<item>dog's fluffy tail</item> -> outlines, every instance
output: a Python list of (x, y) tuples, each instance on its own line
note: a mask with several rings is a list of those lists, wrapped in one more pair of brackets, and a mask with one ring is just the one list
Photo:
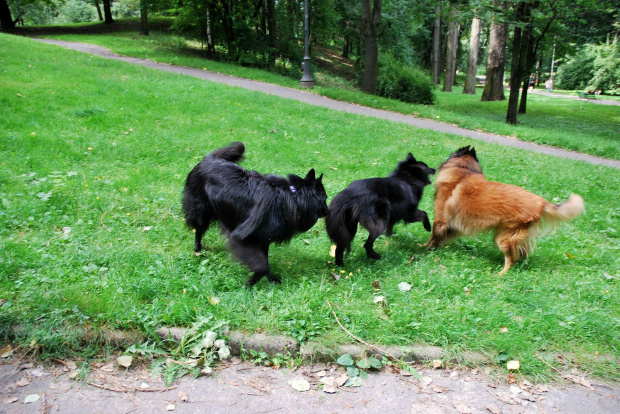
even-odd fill
[(328, 214), (325, 218), (326, 230), (329, 237), (333, 241), (339, 246), (341, 246), (349, 251), (351, 242), (354, 237), (357, 230), (357, 221), (353, 214), (349, 205), (345, 201), (343, 197), (342, 198), (339, 193), (330, 204)]
[(544, 220), (553, 223), (561, 221), (568, 221), (577, 217), (585, 211), (584, 201), (581, 196), (572, 193), (571, 196), (564, 202), (560, 204), (555, 204), (549, 203), (546, 205), (542, 215)]
[(244, 143), (238, 142), (233, 142), (226, 147), (218, 149), (210, 153), (207, 157), (218, 159), (222, 159), (231, 162), (238, 162), (241, 158), (242, 160), (245, 149)]

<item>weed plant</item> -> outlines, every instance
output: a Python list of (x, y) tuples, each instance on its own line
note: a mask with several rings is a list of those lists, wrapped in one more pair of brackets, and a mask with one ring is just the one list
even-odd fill
[[(233, 330), (296, 335), (301, 341), (316, 340), (328, 343), (351, 341), (336, 325), (325, 299), (329, 300), (347, 328), (365, 341), (386, 345), (429, 344), (441, 346), (457, 358), (466, 351), (483, 352), (500, 366), (508, 359), (521, 360), (521, 373), (538, 379), (550, 372), (536, 355), (562, 355), (551, 362), (561, 368), (560, 361), (608, 378), (619, 379), (619, 203), (620, 174), (619, 170), (494, 145), (379, 120), (309, 106), (298, 102), (95, 57), (19, 37), (0, 35), (0, 290), (0, 327), (3, 337), (37, 349), (45, 355), (84, 353), (78, 333), (112, 328), (141, 330), (146, 333), (161, 325), (189, 326), (204, 317), (227, 322)], [(429, 237), (420, 224), (396, 225), (394, 237), (378, 239), (375, 245), (384, 258), (376, 262), (366, 258), (362, 245), (367, 234), (360, 230), (343, 270), (333, 266), (323, 221), (285, 246), (274, 246), (270, 256), (273, 271), (282, 277), (282, 286), (261, 282), (251, 289), (244, 287), (249, 271), (233, 260), (216, 228), (211, 229), (203, 240), (207, 250), (196, 256), (192, 250), (193, 238), (179, 211), (185, 176), (206, 153), (237, 139), (247, 144), (245, 168), (273, 174), (304, 173), (312, 167), (322, 174), (330, 198), (355, 179), (387, 175), (408, 152), (436, 167), (457, 147), (475, 144), (484, 171), (490, 179), (519, 185), (556, 203), (576, 192), (585, 198), (587, 213), (539, 241), (537, 250), (503, 277), (496, 276), (504, 261), (489, 235), (461, 239), (428, 254), (421, 245)], [(433, 189), (429, 186), (420, 206), (432, 216)], [(401, 281), (413, 285), (409, 292), (399, 291)], [(381, 308), (374, 302), (376, 295), (384, 296)]]

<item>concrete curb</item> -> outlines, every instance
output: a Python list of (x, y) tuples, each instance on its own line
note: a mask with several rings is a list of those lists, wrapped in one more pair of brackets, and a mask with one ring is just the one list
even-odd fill
[[(226, 332), (228, 339), (227, 343), (233, 356), (240, 356), (243, 349), (247, 350), (262, 351), (272, 356), (276, 354), (298, 356), (303, 360), (309, 362), (333, 362), (341, 355), (348, 354), (355, 356), (364, 354), (381, 357), (381, 352), (356, 344), (343, 344), (330, 347), (318, 342), (311, 342), (301, 345), (293, 338), (281, 335), (249, 334), (239, 331)], [(394, 346), (385, 346), (379, 347), (399, 359), (408, 362), (414, 362), (422, 364), (437, 360), (443, 360), (447, 355), (446, 351), (440, 347), (427, 345), (414, 344), (402, 347)], [(450, 362), (457, 362), (462, 365), (482, 365), (490, 363), (489, 358), (484, 354), (472, 352), (466, 352), (459, 355), (459, 358), (450, 358)], [(181, 341), (187, 332), (187, 328), (171, 327), (162, 327), (157, 330), (157, 334), (163, 339), (171, 339), (177, 342)]]

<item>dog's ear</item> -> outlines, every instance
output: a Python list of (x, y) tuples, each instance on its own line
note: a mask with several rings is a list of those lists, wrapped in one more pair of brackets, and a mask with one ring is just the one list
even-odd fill
[(415, 157), (411, 154), (413, 153), (408, 153), (406, 160), (410, 163), (414, 163), (416, 162)]
[(470, 152), (470, 155), (474, 157), (473, 158), (477, 160), (477, 157), (475, 149), (472, 145)]
[(320, 182), (322, 182), (323, 174), (323, 172), (319, 177), (317, 181)]
[(313, 169), (311, 169), (308, 173), (305, 178), (305, 180), (315, 180), (315, 170)]

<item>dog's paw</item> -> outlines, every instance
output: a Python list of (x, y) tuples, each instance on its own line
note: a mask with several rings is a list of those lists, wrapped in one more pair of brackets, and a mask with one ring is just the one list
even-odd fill
[(269, 281), (276, 284), (280, 284), (282, 283), (280, 278), (276, 276), (272, 275), (268, 275), (267, 277)]
[(370, 252), (366, 254), (368, 257), (373, 259), (378, 260), (382, 258), (382, 256), (376, 252)]

